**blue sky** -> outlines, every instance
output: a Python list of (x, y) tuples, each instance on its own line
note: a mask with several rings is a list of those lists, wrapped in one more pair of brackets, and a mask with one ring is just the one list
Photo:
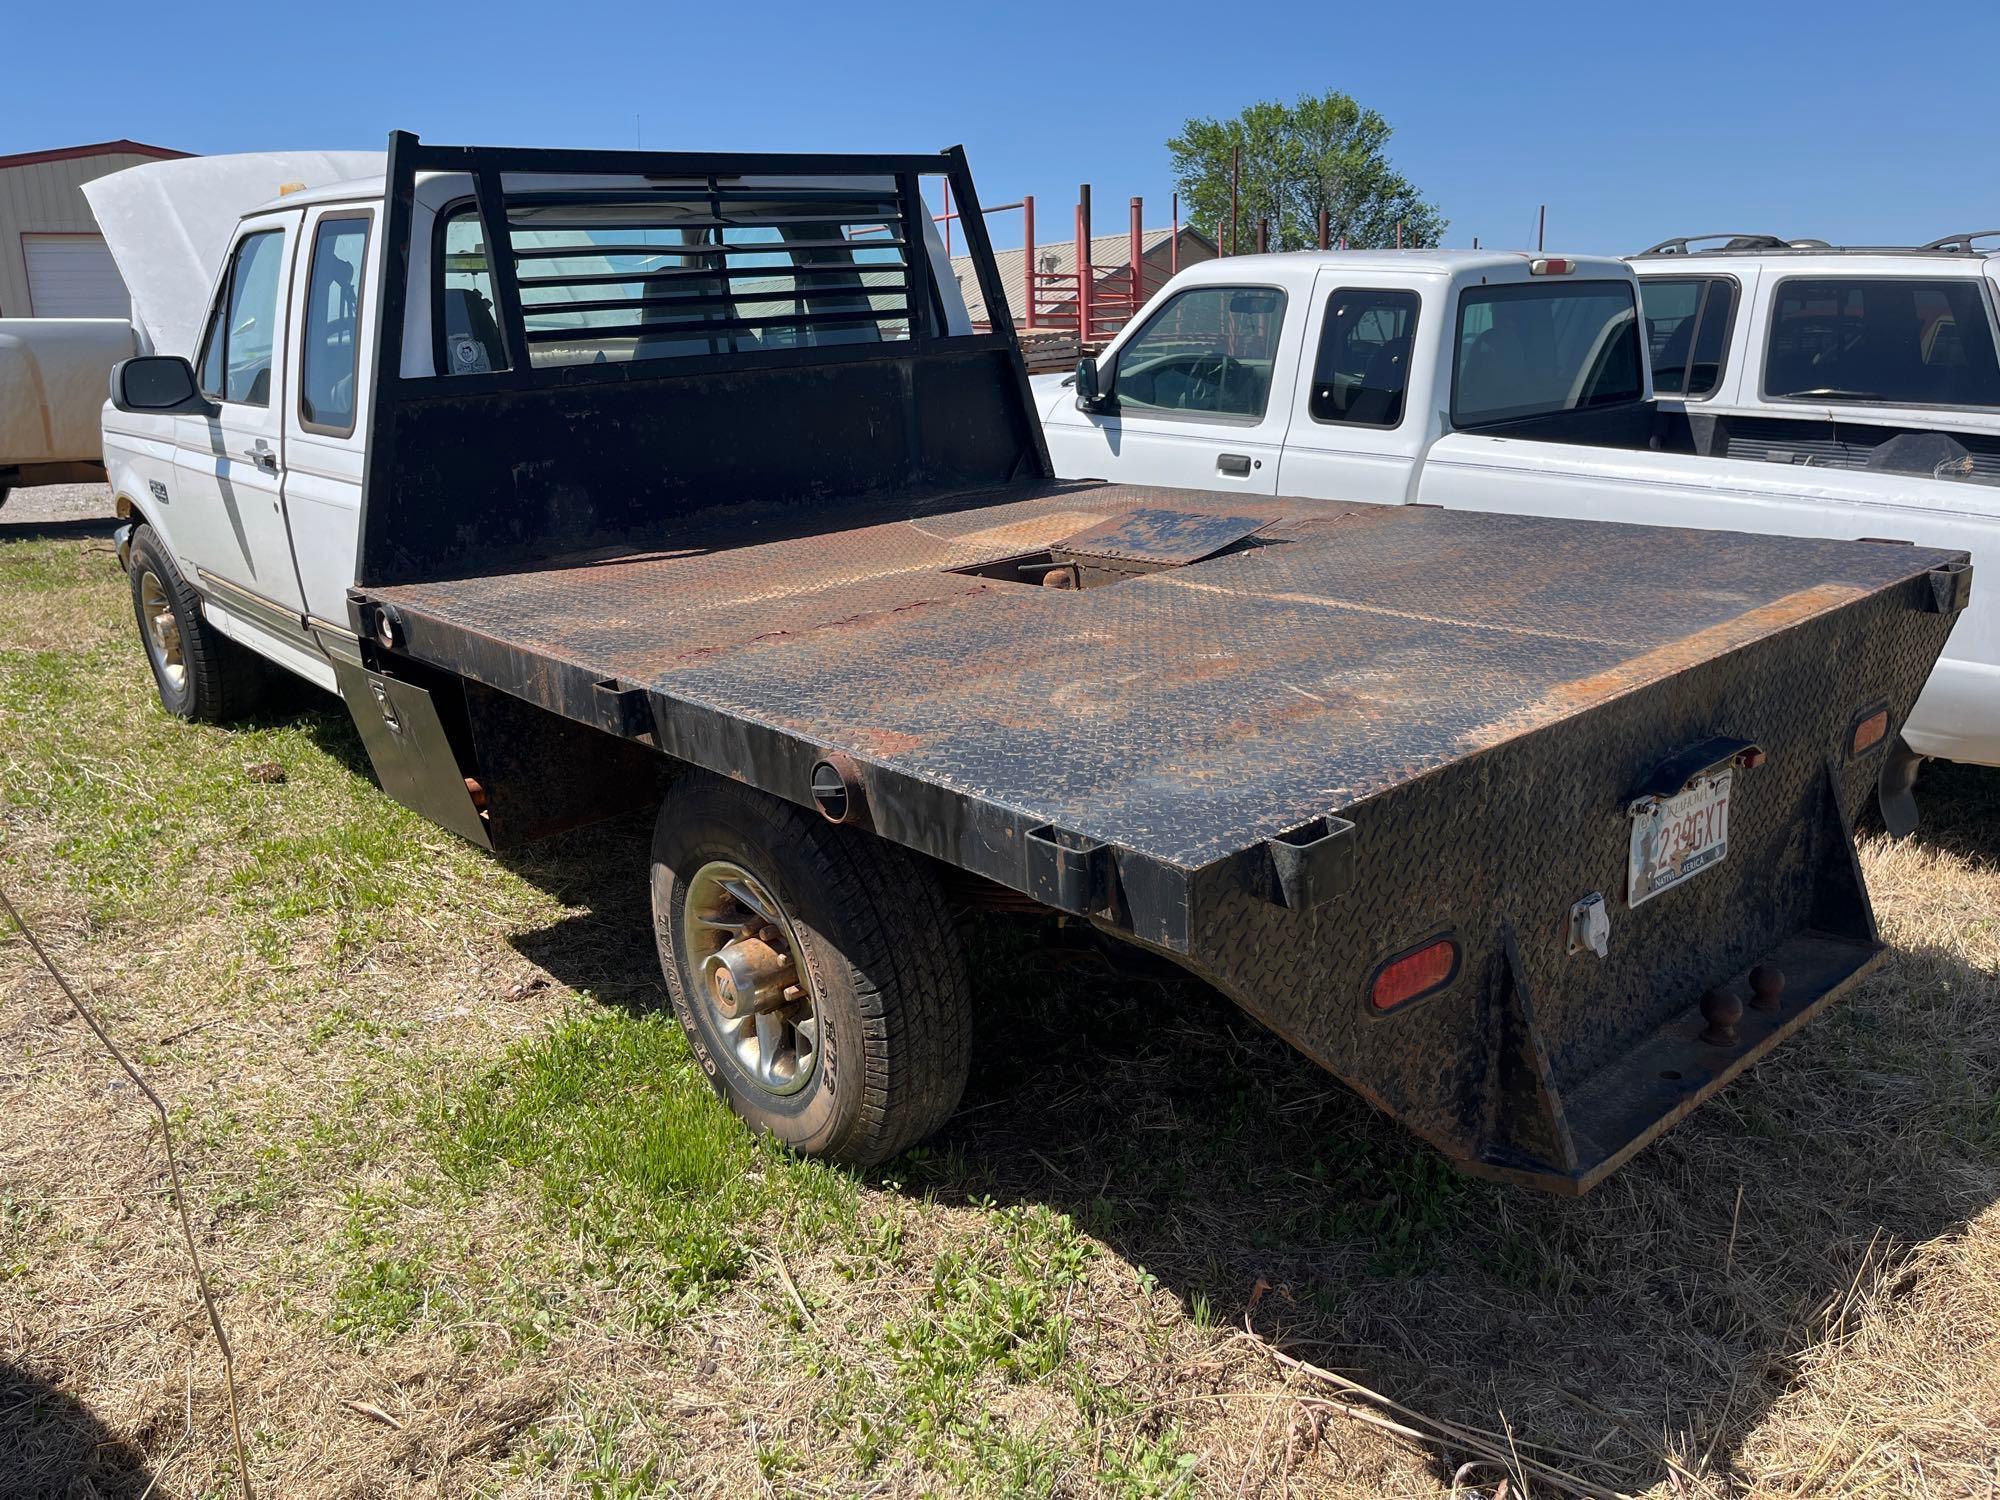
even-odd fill
[[(1166, 221), (1171, 184), (1164, 142), (1188, 115), (1228, 115), (1250, 102), (1338, 87), (1382, 112), (1396, 128), (1390, 156), (1449, 216), (1448, 244), (1525, 245), (1546, 201), (1550, 248), (1625, 253), (1670, 234), (1726, 229), (1899, 243), (2000, 224), (2000, 135), (1992, 81), (2000, 46), (2000, 4), (1585, 4), (1261, 4), (1240, 0), (999, 8), (809, 3), (625, 6), (213, 3), (200, 7), (98, 3), (19, 6), (7, 25), (11, 62), (0, 108), (0, 154), (125, 136), (205, 153), (284, 147), (378, 147), (393, 126), (449, 143), (631, 146), (638, 121), (649, 148), (930, 149), (963, 142), (987, 203), (1035, 194), (1042, 225), (1067, 226), (1079, 181), (1094, 184), (1099, 233), (1122, 229), (1125, 200), (1143, 194), (1149, 223)], [(1018, 243), (1018, 214), (995, 218), (995, 243)]]

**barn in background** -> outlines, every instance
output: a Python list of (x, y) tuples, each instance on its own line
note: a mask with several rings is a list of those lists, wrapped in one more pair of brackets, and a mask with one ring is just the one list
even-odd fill
[(128, 317), (131, 302), (81, 189), (85, 182), (148, 161), (181, 157), (188, 153), (128, 140), (116, 141), (0, 156), (0, 317)]

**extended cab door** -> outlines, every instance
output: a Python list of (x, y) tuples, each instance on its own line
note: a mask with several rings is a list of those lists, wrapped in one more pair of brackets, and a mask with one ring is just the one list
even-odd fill
[(379, 293), (374, 267), (375, 212), (367, 205), (335, 204), (310, 212), (303, 227), (293, 280), (292, 349), (296, 351), (287, 377), (284, 498), (308, 619), (318, 630), (346, 628), (346, 593), (356, 576), (368, 369), (363, 356)]
[(1430, 432), (1435, 358), (1419, 359), (1419, 336), (1437, 348), (1445, 285), (1440, 280), (1421, 293), (1406, 278), (1330, 265), (1318, 274), (1304, 352), (1311, 374), (1298, 384), (1279, 477), (1280, 494), (1375, 503), (1401, 503), (1407, 499), (1416, 457)]
[(284, 389), (287, 341), (282, 332), (287, 316), (293, 254), (301, 213), (263, 215), (244, 224), (232, 246), (210, 312), (196, 364), (201, 391), (221, 407), (217, 417), (184, 415), (178, 418), (173, 538), (185, 561), (194, 565), (206, 592), (222, 585), (224, 608), (249, 611), (267, 629), (302, 613), (303, 597), (289, 539), (282, 492), (284, 464), (281, 394)]
[(1298, 361), (1300, 314), (1282, 288), (1266, 284), (1196, 283), (1169, 295), (1150, 313), (1140, 331), (1122, 340), (1108, 358), (1099, 382), (1107, 400), (1102, 410), (1085, 412), (1066, 402), (1045, 427), (1057, 473), (1068, 476), (1107, 477), (1126, 483), (1274, 494)]

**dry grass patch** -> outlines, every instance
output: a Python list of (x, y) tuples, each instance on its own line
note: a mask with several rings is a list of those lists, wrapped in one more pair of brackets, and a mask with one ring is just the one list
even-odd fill
[[(155, 710), (114, 564), (98, 542), (0, 542), (0, 874), (170, 1099), (243, 1388), (253, 1467), (264, 1493), (289, 1496), (706, 1495), (1447, 1495), (1468, 1451), (1370, 1426), (1331, 1388), (1269, 1358), (1274, 1344), (1442, 1421), (1485, 1432), (1596, 1490), (1679, 1496), (1992, 1495), (2000, 1442), (2000, 777), (1944, 767), (1925, 786), (1926, 831), (1862, 850), (1894, 960), (1858, 994), (1580, 1204), (1470, 1183), (1210, 993), (1177, 979), (1094, 969), (1051, 927), (986, 924), (975, 934), (980, 1033), (966, 1106), (937, 1141), (860, 1180), (749, 1141), (712, 1099), (663, 1005), (645, 912), (643, 819), (570, 836), (501, 860), (466, 848), (380, 797), (338, 708), (314, 701), (226, 732), (171, 723)], [(0, 1411), (0, 1473), (22, 1494), (223, 1496), (231, 1485), (218, 1368), (187, 1278), (146, 1113), (14, 941), (0, 940)], [(1471, 1467), (1456, 1493), (1493, 1495), (1506, 1464)], [(256, 782), (243, 767), (270, 760), (287, 779)]]

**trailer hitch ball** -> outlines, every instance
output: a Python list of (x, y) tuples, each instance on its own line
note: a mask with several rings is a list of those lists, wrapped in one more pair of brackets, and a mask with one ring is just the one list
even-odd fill
[(792, 965), (790, 957), (760, 938), (746, 937), (733, 940), (703, 961), (703, 979), (718, 1010), (729, 1019), (776, 1009), (787, 1003), (786, 994), (791, 983)]
[(1701, 1014), (1706, 1024), (1700, 1036), (1703, 1041), (1713, 1045), (1730, 1045), (1737, 1040), (1737, 1026), (1745, 1012), (1742, 999), (1726, 986), (1718, 986), (1706, 992), (1700, 1003)]
[(836, 752), (815, 763), (810, 772), (810, 794), (815, 805), (829, 822), (843, 824), (859, 821), (864, 808), (864, 788), (858, 767), (848, 756)]
[(1781, 969), (1772, 964), (1759, 964), (1751, 970), (1749, 977), (1751, 991), (1750, 1006), (1760, 1011), (1770, 1012), (1779, 1009), (1781, 995), (1786, 985), (1786, 977)]

